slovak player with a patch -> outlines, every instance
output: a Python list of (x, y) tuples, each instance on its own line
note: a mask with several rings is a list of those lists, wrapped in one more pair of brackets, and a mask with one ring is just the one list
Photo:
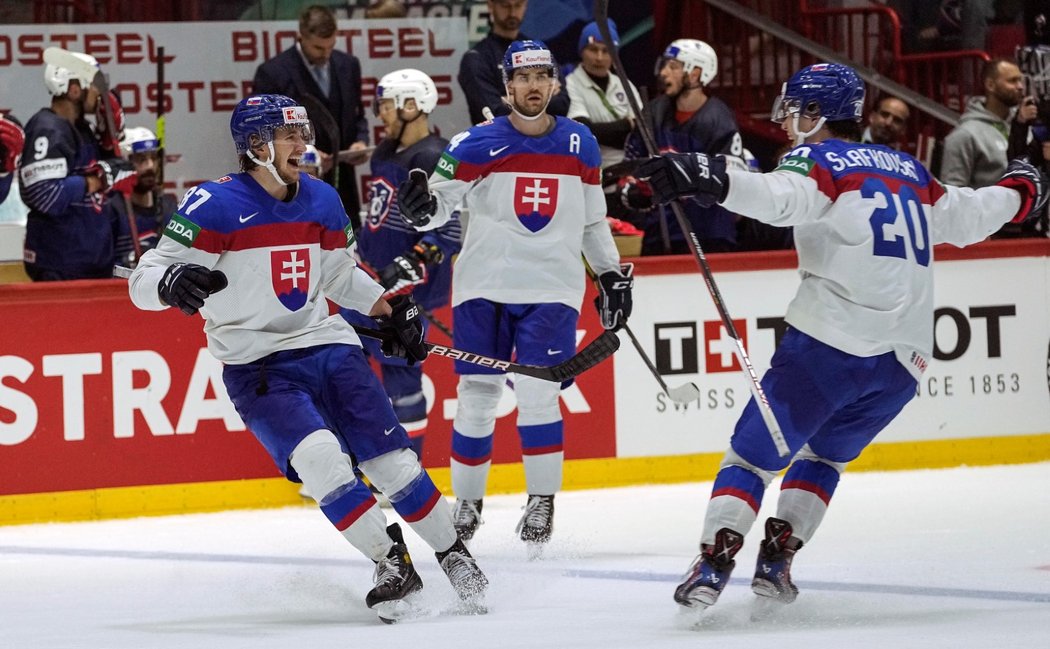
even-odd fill
[(234, 110), (230, 126), (243, 171), (188, 190), (156, 248), (145, 253), (130, 279), (130, 296), (139, 308), (156, 311), (173, 305), (188, 315), (202, 314), (210, 352), (224, 364), (223, 381), (239, 415), (289, 479), (303, 482), (331, 522), (353, 546), (376, 562), (375, 584), (365, 601), (386, 622), (406, 614), (406, 598), (422, 587), (397, 523), (389, 526), (370, 489), (354, 475), (349, 452), (371, 482), (388, 497), (394, 509), (431, 546), (461, 599), (477, 608), (487, 583), (453, 528), (451, 510), (411, 449), (407, 436), (366, 359), (354, 329), (340, 316), (329, 312), (328, 300), (371, 316), (391, 335), (382, 352), (418, 362), (426, 356), (418, 307), (407, 297), (384, 301), (384, 289), (355, 263), (351, 227), (335, 189), (299, 170), (299, 162), (313, 136), (305, 110), (280, 94), (245, 98)]
[[(583, 124), (544, 113), (556, 85), (556, 67), (549, 50), (539, 41), (514, 41), (504, 54), (503, 71), (511, 114), (470, 128), (452, 138), (428, 181), (420, 170), (398, 188), (401, 215), (419, 229), (428, 231), (443, 225), (462, 202), (469, 215), (462, 251), (455, 265), (452, 294), (456, 348), (533, 365), (554, 365), (572, 356), (576, 347), (576, 327), (587, 278), (580, 252), (600, 278), (599, 308), (605, 328), (616, 329), (630, 315), (632, 278), (621, 274), (618, 254), (605, 218), (605, 201), (600, 185), (600, 152), (595, 138)], [(520, 537), (535, 549), (550, 540), (554, 499), (562, 484), (563, 425), (558, 402), (560, 385), (519, 375), (514, 383), (525, 472), (529, 498), (519, 529)], [(451, 452), (452, 484), (457, 497), (456, 526), (467, 539), (477, 530), (491, 459), (496, 411), (507, 378), (501, 373), (456, 362), (460, 378)]]

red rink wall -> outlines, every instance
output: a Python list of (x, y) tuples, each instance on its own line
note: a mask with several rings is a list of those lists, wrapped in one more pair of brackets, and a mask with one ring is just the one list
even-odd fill
[[(93, 518), (299, 503), (295, 485), (286, 482), (234, 412), (220, 381), (221, 365), (206, 352), (201, 320), (173, 311), (143, 312), (133, 308), (122, 280), (0, 286), (0, 523)], [(1047, 373), (1050, 336), (1049, 241), (991, 242), (965, 250), (937, 249), (937, 355), (920, 384), (918, 396), (850, 469), (891, 469), (1050, 460), (1050, 396)], [(630, 325), (672, 388), (690, 380), (701, 388), (700, 400), (677, 407), (664, 397), (624, 334), (620, 352), (564, 390), (566, 488), (711, 479), (748, 393), (694, 261), (688, 257), (637, 259), (636, 309)], [(793, 252), (709, 256), (723, 294), (759, 373), (767, 367), (782, 315), (798, 283)], [(424, 364), (431, 413), (423, 461), (448, 493), (447, 471), (456, 382), (451, 361), (434, 357)], [(490, 491), (514, 492), (523, 489), (512, 393), (508, 388), (500, 405)], [(599, 331), (589, 293), (578, 333), (587, 342)], [(430, 339), (447, 342), (436, 330)]]

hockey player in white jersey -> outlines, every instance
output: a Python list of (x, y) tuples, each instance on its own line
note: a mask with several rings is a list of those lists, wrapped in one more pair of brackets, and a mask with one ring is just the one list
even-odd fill
[(460, 598), (477, 607), (488, 582), (456, 534), (450, 508), (410, 448), (410, 442), (363, 353), (356, 331), (338, 314), (329, 314), (328, 300), (373, 316), (392, 337), (383, 352), (417, 362), (426, 356), (419, 311), (409, 298), (382, 300), (384, 289), (353, 261), (354, 235), (337, 193), (330, 186), (300, 171), (300, 159), (313, 137), (305, 109), (282, 95), (255, 95), (242, 100), (232, 112), (231, 129), (243, 171), (190, 189), (172, 216), (156, 248), (145, 253), (130, 279), (130, 294), (137, 307), (152, 311), (174, 306), (188, 315), (202, 314), (210, 352), (224, 364), (223, 381), (239, 415), (289, 479), (303, 482), (333, 526), (356, 548), (376, 562), (375, 585), (365, 599), (384, 621), (395, 621), (409, 609), (404, 599), (422, 587), (397, 523), (387, 527), (385, 517), (368, 487), (355, 477), (348, 452), (357, 459), (363, 472), (390, 500), (394, 509), (432, 548)]
[(916, 394), (917, 381), (926, 367), (933, 348), (933, 267), (935, 243), (963, 246), (982, 240), (1007, 222), (1024, 220), (1039, 212), (1047, 199), (1045, 177), (1025, 160), (1013, 160), (998, 184), (978, 190), (941, 185), (915, 158), (884, 146), (859, 143), (865, 85), (850, 67), (822, 62), (800, 70), (785, 84), (772, 113), (796, 145), (773, 172), (762, 174), (726, 170), (725, 158), (693, 154), (668, 154), (645, 161), (637, 174), (648, 177), (661, 203), (686, 195), (777, 226), (793, 226), (802, 281), (785, 317), (789, 326), (761, 382), (792, 453), (781, 459), (752, 399), (741, 415), (713, 486), (700, 541), (701, 551), (673, 596), (681, 606), (701, 609), (714, 603), (727, 583), (745, 536), (756, 520), (765, 489), (773, 477), (786, 467), (775, 516), (765, 521), (752, 588), (762, 603), (793, 602), (798, 592), (789, 574), (794, 555), (814, 536), (844, 469)]
[[(431, 230), (444, 224), (460, 203), (465, 201), (469, 217), (462, 251), (455, 265), (452, 298), (456, 348), (516, 362), (551, 366), (574, 355), (576, 327), (586, 281), (581, 251), (600, 279), (599, 309), (605, 329), (617, 329), (630, 314), (632, 278), (621, 274), (618, 254), (605, 218), (605, 201), (600, 186), (600, 152), (595, 138), (582, 123), (544, 113), (556, 87), (556, 66), (550, 51), (541, 41), (515, 41), (507, 48), (502, 64), (510, 115), (477, 125), (453, 137), (434, 168), (428, 189), (425, 173), (418, 171), (398, 189), (401, 216), (421, 230)], [(563, 433), (558, 384), (518, 375), (514, 382), (528, 501), (517, 532), (534, 553), (551, 538), (555, 494), (562, 485)], [(456, 370), (460, 377), (451, 456), (452, 485), (456, 495), (456, 526), (463, 538), (470, 539), (478, 527), (491, 459), (496, 412), (506, 378), (502, 373), (457, 361)]]

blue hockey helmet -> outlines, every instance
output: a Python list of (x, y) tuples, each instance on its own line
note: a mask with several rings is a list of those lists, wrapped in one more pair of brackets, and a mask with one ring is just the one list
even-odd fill
[(313, 131), (305, 108), (286, 96), (273, 94), (249, 96), (239, 102), (232, 112), (230, 124), (231, 132), (238, 154), (243, 154), (249, 151), (252, 147), (272, 142), (277, 129), (288, 127), (300, 129), (304, 141), (308, 144), (313, 143)]
[(552, 78), (557, 78), (557, 65), (551, 51), (541, 40), (516, 40), (509, 45), (505, 52), (502, 63), (503, 80), (506, 85), (513, 76), (514, 71), (523, 68), (543, 67), (549, 68)]
[[(579, 54), (588, 46), (592, 44), (605, 44), (596, 21), (593, 21), (584, 26), (579, 37), (577, 50)], [(609, 33), (614, 47), (619, 47), (620, 43), (620, 37), (615, 22), (611, 19), (607, 19)]]
[(841, 121), (850, 120), (858, 122), (862, 121), (865, 92), (864, 83), (851, 67), (835, 63), (818, 63), (806, 67), (798, 71), (783, 85), (781, 93), (774, 102), (771, 119), (778, 124), (789, 116), (795, 114), (811, 118), (822, 118), (826, 121)]

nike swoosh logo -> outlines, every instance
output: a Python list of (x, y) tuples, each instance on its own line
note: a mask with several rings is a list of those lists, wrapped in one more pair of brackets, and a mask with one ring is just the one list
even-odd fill
[(258, 214), (258, 211), (247, 216), (240, 215), (239, 219), (240, 223), (245, 223), (254, 217)]
[(509, 147), (508, 145), (495, 149), (490, 149), (489, 152), (490, 157), (494, 157), (498, 155)]
[(548, 349), (546, 353), (548, 354), (546, 355), (552, 356), (557, 355), (561, 353), (561, 351), (559, 350)]
[(389, 435), (397, 428), (395, 427), (391, 427), (391, 428), (384, 430), (384, 435)]

